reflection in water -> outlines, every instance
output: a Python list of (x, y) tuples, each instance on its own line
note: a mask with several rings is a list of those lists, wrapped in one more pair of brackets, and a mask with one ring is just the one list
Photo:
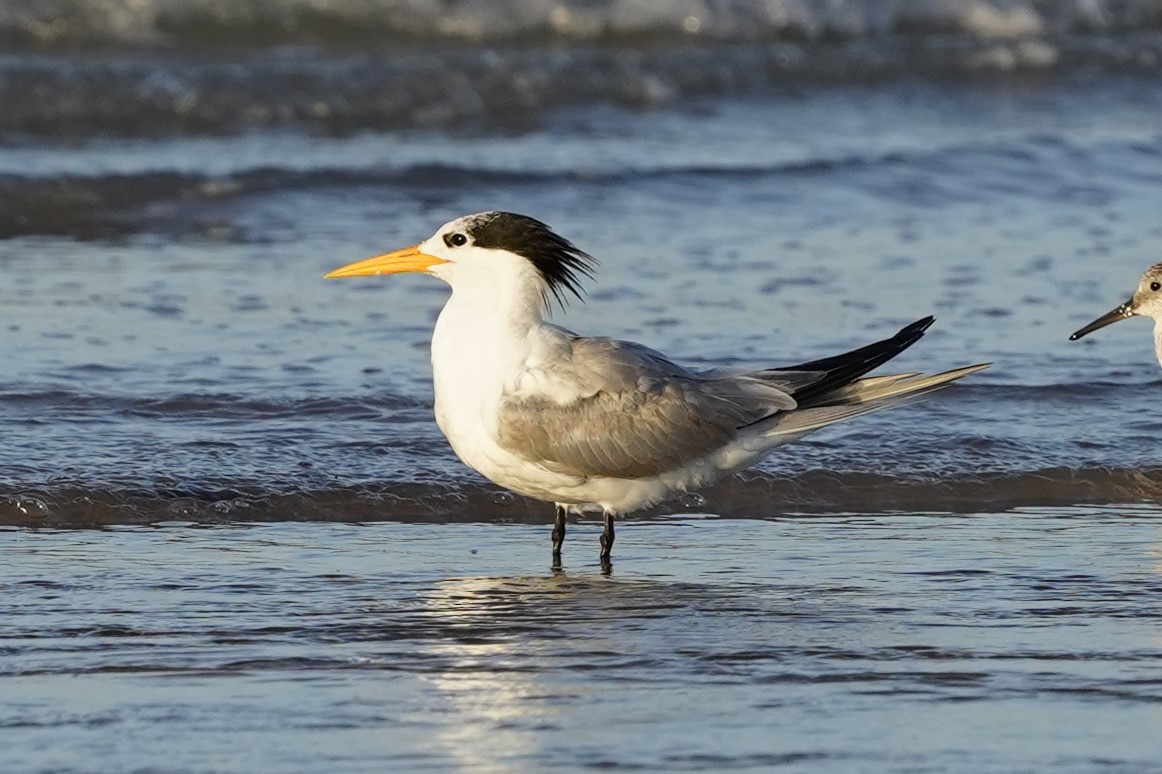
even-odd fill
[(566, 698), (558, 693), (559, 686), (549, 684), (553, 673), (533, 666), (557, 647), (568, 647), (554, 625), (563, 614), (576, 619), (579, 603), (608, 582), (597, 580), (573, 580), (561, 569), (543, 577), (449, 579), (438, 582), (425, 599), (424, 617), (435, 619), (446, 634), (421, 645), (444, 668), (426, 677), (441, 693), (458, 722), (443, 725), (433, 739), (465, 769), (484, 771), (512, 771), (516, 768), (536, 768), (545, 730), (559, 730), (560, 704)]
[[(650, 683), (680, 696), (690, 691), (691, 682), (736, 686), (742, 673), (737, 666), (737, 653), (751, 670), (799, 643), (765, 642), (760, 632), (775, 622), (803, 617), (817, 602), (805, 599), (797, 587), (742, 582), (729, 585), (640, 577), (627, 580), (559, 571), (543, 576), (459, 578), (441, 580), (423, 594), (421, 617), (427, 637), (417, 644), (416, 658), (434, 665), (424, 678), (437, 688), (456, 722), (443, 724), (433, 737), (445, 752), (465, 767), (489, 772), (541, 767), (560, 745), (560, 735), (587, 740), (604, 721), (599, 714), (578, 729), (577, 710), (619, 694), (618, 684)], [(647, 695), (639, 720), (655, 717), (669, 719), (680, 707)], [(847, 589), (822, 603), (834, 614), (853, 616)], [(591, 749), (594, 766), (605, 760), (601, 749)], [(675, 668), (688, 676), (674, 681)], [(722, 625), (729, 620), (731, 631), (726, 637)]]
[(545, 755), (546, 731), (559, 731), (569, 725), (562, 717), (563, 707), (593, 689), (576, 686), (572, 668), (621, 670), (629, 663), (642, 664), (635, 654), (632, 619), (661, 613), (680, 605), (670, 584), (622, 583), (595, 576), (571, 577), (562, 570), (540, 577), (442, 579), (425, 597), (424, 618), (435, 620), (442, 634), (420, 644), (421, 649), (442, 667), (426, 677), (440, 692), (458, 723), (444, 724), (434, 737), (449, 755), (471, 770), (508, 771), (523, 767), (538, 768)]

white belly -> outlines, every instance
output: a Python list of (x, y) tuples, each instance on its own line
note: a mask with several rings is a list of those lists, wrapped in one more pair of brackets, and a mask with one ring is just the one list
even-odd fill
[(557, 473), (513, 454), (498, 445), (486, 414), (451, 400), (436, 399), (436, 421), (458, 457), (467, 465), (498, 485), (524, 495), (545, 501), (571, 503), (580, 502), (578, 489), (584, 486), (586, 479)]
[(718, 454), (679, 469), (648, 478), (585, 477), (562, 474), (509, 452), (496, 442), (487, 406), (467, 400), (457, 400), (453, 396), (437, 390), (436, 420), (458, 457), (466, 464), (493, 482), (507, 489), (535, 499), (621, 513), (629, 512), (663, 502), (686, 492), (704, 488), (723, 475), (753, 463), (756, 457), (748, 453), (743, 460), (732, 455)]

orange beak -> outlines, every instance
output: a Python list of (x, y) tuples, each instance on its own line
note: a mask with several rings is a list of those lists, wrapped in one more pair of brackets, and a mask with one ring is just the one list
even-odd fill
[(447, 262), (440, 258), (421, 252), (419, 245), (361, 260), (341, 267), (326, 274), (323, 278), (333, 278), (401, 273), (406, 272), (427, 272), (431, 267)]

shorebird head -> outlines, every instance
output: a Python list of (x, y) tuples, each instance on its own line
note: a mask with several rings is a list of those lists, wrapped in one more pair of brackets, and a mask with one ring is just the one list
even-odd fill
[(1076, 340), (1115, 322), (1135, 316), (1146, 316), (1162, 323), (1162, 263), (1158, 263), (1146, 271), (1133, 295), (1129, 300), (1070, 335), (1070, 340)]
[(485, 291), (527, 287), (535, 290), (545, 307), (554, 299), (563, 306), (570, 295), (581, 297), (581, 280), (592, 275), (596, 261), (542, 222), (530, 217), (509, 212), (489, 211), (461, 217), (442, 225), (434, 235), (417, 245), (352, 263), (326, 274), (326, 278), (414, 272), (427, 273), (444, 280), (454, 288), (469, 287)]

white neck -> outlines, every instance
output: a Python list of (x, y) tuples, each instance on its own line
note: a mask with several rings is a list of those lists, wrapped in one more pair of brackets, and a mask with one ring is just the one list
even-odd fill
[(437, 419), (447, 435), (451, 425), (488, 421), (502, 394), (511, 390), (525, 368), (535, 342), (535, 333), (543, 324), (544, 307), (538, 282), (495, 281), (495, 277), (481, 276), (477, 282), (458, 277), (453, 286), (453, 292), (439, 316), (433, 334), (431, 350)]
[(1162, 365), (1162, 317), (1155, 320), (1154, 335), (1155, 353), (1160, 365)]

